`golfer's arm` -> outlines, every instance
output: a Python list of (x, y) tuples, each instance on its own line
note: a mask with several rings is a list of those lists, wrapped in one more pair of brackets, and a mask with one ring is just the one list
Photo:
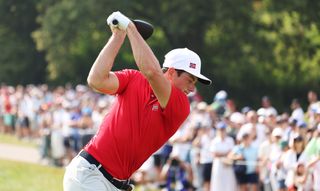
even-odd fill
[(123, 43), (126, 35), (125, 32), (121, 31), (115, 31), (110, 38), (107, 43), (103, 48), (96, 59), (90, 71), (87, 79), (88, 85), (97, 91), (108, 94), (115, 94), (119, 86), (119, 82), (117, 77), (116, 76), (111, 70), (112, 67), (116, 56), (118, 54), (119, 50)]
[(138, 32), (134, 24), (131, 22), (128, 26), (127, 30), (127, 34), (130, 41), (135, 61), (139, 69), (149, 82), (162, 108), (165, 108), (168, 102), (170, 96), (171, 90), (171, 85), (168, 79), (165, 78), (161, 69), (159, 62), (148, 45)]

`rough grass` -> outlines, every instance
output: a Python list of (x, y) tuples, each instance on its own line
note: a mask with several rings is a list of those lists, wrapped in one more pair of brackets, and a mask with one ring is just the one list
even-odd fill
[(0, 160), (0, 190), (3, 191), (63, 191), (62, 184), (64, 169), (62, 168), (57, 168), (26, 163), (16, 162), (4, 160)]
[(16, 136), (12, 135), (4, 134), (0, 134), (0, 143), (14, 144), (15, 145), (22, 146), (33, 147), (37, 147), (37, 145), (35, 141), (36, 140), (22, 140), (17, 138)]

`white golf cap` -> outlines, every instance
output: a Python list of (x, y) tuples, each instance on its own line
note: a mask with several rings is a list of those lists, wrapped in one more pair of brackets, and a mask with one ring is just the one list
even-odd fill
[(198, 78), (199, 82), (203, 83), (204, 84), (209, 85), (211, 84), (211, 80), (201, 74), (201, 62), (200, 58), (196, 53), (192, 51), (187, 48), (178, 48), (172, 50), (165, 55), (165, 59), (162, 67), (166, 67), (170, 68), (170, 67), (187, 72)]

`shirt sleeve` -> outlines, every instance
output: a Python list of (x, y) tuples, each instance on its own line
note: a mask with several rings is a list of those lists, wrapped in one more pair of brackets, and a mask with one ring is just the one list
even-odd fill
[(116, 71), (115, 73), (119, 81), (119, 86), (117, 92), (114, 94), (120, 94), (124, 92), (127, 86), (131, 80), (136, 74), (137, 76), (138, 71), (137, 70), (129, 69), (123, 69), (125, 70)]

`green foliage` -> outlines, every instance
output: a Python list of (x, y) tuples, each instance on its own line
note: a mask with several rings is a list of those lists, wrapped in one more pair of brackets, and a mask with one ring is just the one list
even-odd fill
[[(309, 15), (304, 12), (299, 12), (303, 9), (304, 5), (300, 3), (296, 2), (297, 4), (293, 3), (291, 8), (290, 6), (286, 9), (272, 6), (267, 4), (263, 5), (261, 9), (257, 11), (254, 17), (255, 21), (259, 26), (257, 34), (257, 37), (264, 40), (269, 46), (268, 52), (271, 56), (264, 65), (264, 70), (270, 74), (272, 79), (268, 89), (276, 87), (276, 90), (273, 96), (278, 98), (278, 104), (283, 103), (290, 98), (297, 96), (302, 96), (306, 97), (306, 92), (310, 89), (318, 89), (320, 72), (319, 57), (319, 41), (316, 40), (320, 37), (318, 21), (316, 20), (310, 20), (312, 14)], [(297, 5), (301, 8), (301, 9), (297, 9)], [(293, 91), (295, 95), (291, 95)]]
[(36, 22), (37, 11), (35, 9), (36, 0), (31, 0), (27, 3), (23, 1), (5, 0), (0, 0), (0, 45), (1, 43), (0, 50), (1, 54), (0, 59), (0, 81), (12, 84), (23, 84), (44, 82), (46, 73), (45, 72), (46, 65), (43, 54), (36, 51), (34, 43), (31, 37), (31, 32), (37, 27)]
[(97, 50), (99, 46), (96, 46), (102, 44), (105, 38), (101, 32), (102, 30), (103, 20), (98, 18), (93, 6), (97, 2), (87, 1), (58, 1), (51, 6), (39, 17), (39, 21), (42, 27), (33, 33), (33, 37), (37, 43), (38, 50), (46, 52), (46, 59), (48, 62), (49, 81), (63, 82), (72, 81), (72, 82), (79, 83), (84, 81), (95, 56), (92, 50)]
[[(60, 84), (68, 82), (77, 83), (85, 83), (88, 72), (94, 60), (110, 35), (110, 30), (105, 24), (106, 17), (114, 11), (119, 10), (134, 19), (143, 19), (153, 24), (155, 28), (154, 35), (147, 41), (162, 64), (165, 53), (174, 48), (187, 47), (197, 52), (201, 57), (203, 64), (202, 72), (213, 79), (213, 86), (198, 86), (199, 91), (207, 101), (211, 101), (214, 93), (222, 89), (226, 90), (235, 99), (238, 105), (259, 105), (261, 96), (268, 95), (274, 98), (274, 102), (279, 107), (284, 107), (293, 97), (304, 98), (307, 90), (312, 89), (319, 91), (320, 73), (320, 54), (319, 50), (320, 42), (319, 23), (320, 15), (320, 2), (312, 0), (302, 1), (246, 0), (226, 0), (186, 1), (181, 0), (171, 1), (167, 0), (141, 1), (115, 0), (100, 1), (52, 0), (28, 1), (0, 0), (0, 36), (1, 50), (0, 63), (1, 67), (0, 80), (13, 83), (25, 83), (30, 82), (37, 83), (45, 81)], [(126, 41), (117, 58), (114, 66), (115, 70), (126, 68), (136, 68), (129, 43)]]

